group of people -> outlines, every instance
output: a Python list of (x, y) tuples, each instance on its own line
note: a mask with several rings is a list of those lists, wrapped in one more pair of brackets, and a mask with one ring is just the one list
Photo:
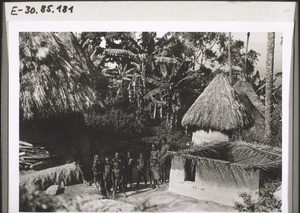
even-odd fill
[[(107, 155), (103, 163), (99, 154), (95, 154), (93, 160), (93, 164), (92, 169), (94, 177), (94, 183), (97, 189), (99, 189), (100, 193), (107, 196), (111, 195), (111, 188), (113, 192), (112, 194), (115, 199), (118, 189), (123, 192), (125, 197), (127, 197), (125, 190), (128, 186), (132, 188), (133, 173), (133, 169), (136, 168), (137, 170), (137, 180), (136, 187), (138, 188), (142, 177), (146, 187), (147, 183), (147, 176), (149, 176), (150, 186), (148, 187), (157, 188), (161, 185), (159, 184), (166, 182), (167, 178), (167, 168), (168, 166), (163, 159), (169, 149), (166, 138), (162, 138), (160, 150), (153, 144), (151, 148), (150, 159), (146, 160), (143, 153), (139, 153), (137, 159), (133, 158), (130, 152), (127, 152), (127, 156), (125, 158), (121, 158), (119, 153), (117, 151), (111, 160)], [(75, 160), (77, 167), (82, 175), (83, 181), (86, 184), (88, 184), (84, 177), (82, 167), (83, 163), (81, 163), (83, 159), (78, 156)]]

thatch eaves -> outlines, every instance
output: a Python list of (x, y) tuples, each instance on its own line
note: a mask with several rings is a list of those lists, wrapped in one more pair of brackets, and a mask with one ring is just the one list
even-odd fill
[(212, 142), (193, 149), (182, 150), (175, 152), (168, 152), (169, 155), (176, 155), (195, 158), (208, 158), (214, 160), (223, 161), (224, 163), (228, 163), (243, 166), (247, 165), (250, 168), (257, 165), (272, 164), (272, 162), (276, 162), (281, 161), (282, 157), (281, 151), (273, 147), (254, 144), (247, 143), (242, 141), (237, 141), (233, 142)]
[(251, 176), (251, 171), (259, 169), (274, 177), (281, 177), (282, 159), (282, 155), (278, 153), (278, 150), (270, 147), (255, 145), (240, 141), (234, 142), (219, 142), (211, 143), (195, 149), (184, 150), (176, 152), (168, 151), (163, 160), (166, 160), (175, 157), (184, 160), (188, 159), (192, 160), (193, 165), (196, 165), (199, 169), (199, 174), (204, 181), (215, 181), (219, 183), (225, 183), (229, 185), (233, 184), (241, 186), (244, 186)]
[(195, 126), (201, 129), (208, 129), (227, 132), (225, 131), (241, 130), (246, 129), (253, 125), (253, 120), (250, 114), (247, 109), (244, 105), (239, 99), (238, 95), (230, 84), (226, 76), (219, 74), (215, 76), (215, 77), (185, 114), (182, 120), (182, 126)]
[(34, 32), (23, 32), (19, 34), (20, 60), (20, 103), (21, 119), (30, 119), (36, 116), (43, 117), (47, 117), (53, 114), (73, 112), (83, 112), (96, 105), (103, 106), (103, 102), (91, 85), (90, 80), (90, 70), (82, 66), (81, 61), (76, 58), (73, 54), (61, 41), (54, 33)]

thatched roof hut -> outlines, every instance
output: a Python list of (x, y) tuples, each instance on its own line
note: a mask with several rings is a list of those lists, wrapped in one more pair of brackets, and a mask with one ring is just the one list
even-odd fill
[(249, 127), (253, 124), (253, 120), (250, 114), (247, 109), (241, 101), (238, 95), (230, 84), (226, 76), (222, 74), (215, 75), (215, 77), (185, 114), (182, 120), (182, 126), (195, 126), (200, 129), (209, 130), (216, 130), (222, 132), (226, 132), (245, 129)]
[(20, 48), (20, 103), (21, 119), (30, 119), (35, 116), (46, 117), (59, 113), (72, 112), (81, 112), (96, 105), (104, 105), (101, 99), (97, 94), (91, 85), (89, 76), (91, 71), (89, 67), (82, 62), (83, 55), (77, 55), (67, 47), (71, 45), (72, 41), (66, 46), (54, 33), (34, 32), (23, 32), (19, 34)]
[(274, 179), (281, 178), (282, 156), (280, 150), (269, 147), (251, 144), (240, 141), (234, 142), (222, 142), (212, 143), (205, 145), (200, 148), (180, 151), (176, 152), (168, 152), (165, 158), (172, 158), (170, 177), (169, 189), (177, 193), (203, 200), (209, 200), (227, 205), (231, 205), (240, 200), (239, 193), (243, 192), (247, 192), (256, 196), (261, 185), (269, 178)]

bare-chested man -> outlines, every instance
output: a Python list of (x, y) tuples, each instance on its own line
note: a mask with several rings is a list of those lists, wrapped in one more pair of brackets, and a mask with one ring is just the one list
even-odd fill
[(124, 185), (126, 189), (127, 187), (127, 186), (129, 183), (131, 188), (132, 186), (132, 181), (133, 169), (134, 159), (132, 157), (130, 152), (128, 152), (127, 155), (125, 167), (125, 178)]
[(162, 178), (161, 176), (162, 182), (163, 183), (165, 183), (167, 179), (167, 172), (168, 168), (167, 161), (164, 159), (163, 159), (167, 153), (167, 152), (169, 149), (169, 145), (167, 143), (167, 138), (163, 137), (165, 138), (162, 138), (161, 142), (162, 144), (160, 152), (160, 166), (161, 172)]
[(151, 178), (153, 179), (154, 183), (153, 187), (156, 188), (160, 187), (159, 186), (160, 175), (159, 162), (160, 157), (159, 152), (156, 148), (154, 144), (152, 146), (152, 151), (150, 153), (150, 170)]
[(100, 190), (101, 193), (103, 193), (103, 173), (104, 169), (103, 165), (100, 160), (100, 157), (97, 153), (94, 157), (93, 165), (92, 169), (94, 174), (94, 181), (96, 188)]
[(105, 157), (104, 172), (103, 178), (104, 184), (104, 188), (107, 196), (111, 195), (110, 194), (110, 191), (113, 184), (112, 183), (112, 165), (110, 159), (107, 157)]
[(116, 153), (115, 156), (113, 163), (112, 177), (113, 187), (113, 195), (115, 199), (116, 197), (116, 193), (118, 188), (123, 191), (125, 197), (127, 197), (126, 193), (125, 192), (123, 181), (124, 181), (124, 171), (121, 159), (119, 157), (119, 153)]

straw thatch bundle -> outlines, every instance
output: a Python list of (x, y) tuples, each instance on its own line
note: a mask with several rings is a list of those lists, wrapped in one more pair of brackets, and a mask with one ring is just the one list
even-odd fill
[(236, 185), (241, 186), (245, 185), (247, 181), (250, 181), (251, 177), (251, 171), (259, 169), (261, 170), (270, 176), (277, 177), (281, 177), (281, 171), (282, 155), (278, 153), (278, 149), (274, 151), (272, 147), (260, 146), (238, 141), (235, 142), (223, 142), (211, 143), (196, 149), (182, 150), (183, 151), (173, 152), (169, 151), (165, 158), (174, 158), (175, 156), (182, 161), (188, 159), (192, 159), (192, 165), (195, 165), (193, 169), (198, 168), (197, 171), (201, 179), (205, 181), (215, 181), (219, 183), (233, 184)]
[[(252, 115), (253, 117), (257, 117), (255, 116), (254, 115), (254, 110), (257, 110), (261, 117), (262, 116), (264, 119), (265, 107), (254, 90), (250, 83), (245, 81), (240, 80), (233, 86), (235, 90), (239, 95), (241, 99)], [(252, 107), (254, 106), (255, 108)], [(250, 103), (249, 101), (250, 99)]]
[(222, 131), (242, 130), (247, 128), (253, 125), (253, 120), (250, 114), (244, 105), (240, 100), (237, 94), (233, 88), (230, 84), (226, 76), (218, 74), (206, 88), (200, 96), (196, 100), (183, 117), (182, 122), (182, 126), (195, 126), (199, 128), (209, 130), (207, 129)]
[(72, 111), (77, 112), (85, 111), (95, 105), (99, 105), (103, 106), (101, 99), (90, 85), (90, 69), (86, 66), (82, 65), (82, 56), (75, 56), (61, 41), (54, 33), (50, 33), (34, 32), (30, 33), (20, 33), (19, 37), (20, 45), (20, 102), (21, 118), (25, 119), (29, 119), (37, 115), (43, 117), (47, 117), (52, 114), (57, 113), (63, 113)]

